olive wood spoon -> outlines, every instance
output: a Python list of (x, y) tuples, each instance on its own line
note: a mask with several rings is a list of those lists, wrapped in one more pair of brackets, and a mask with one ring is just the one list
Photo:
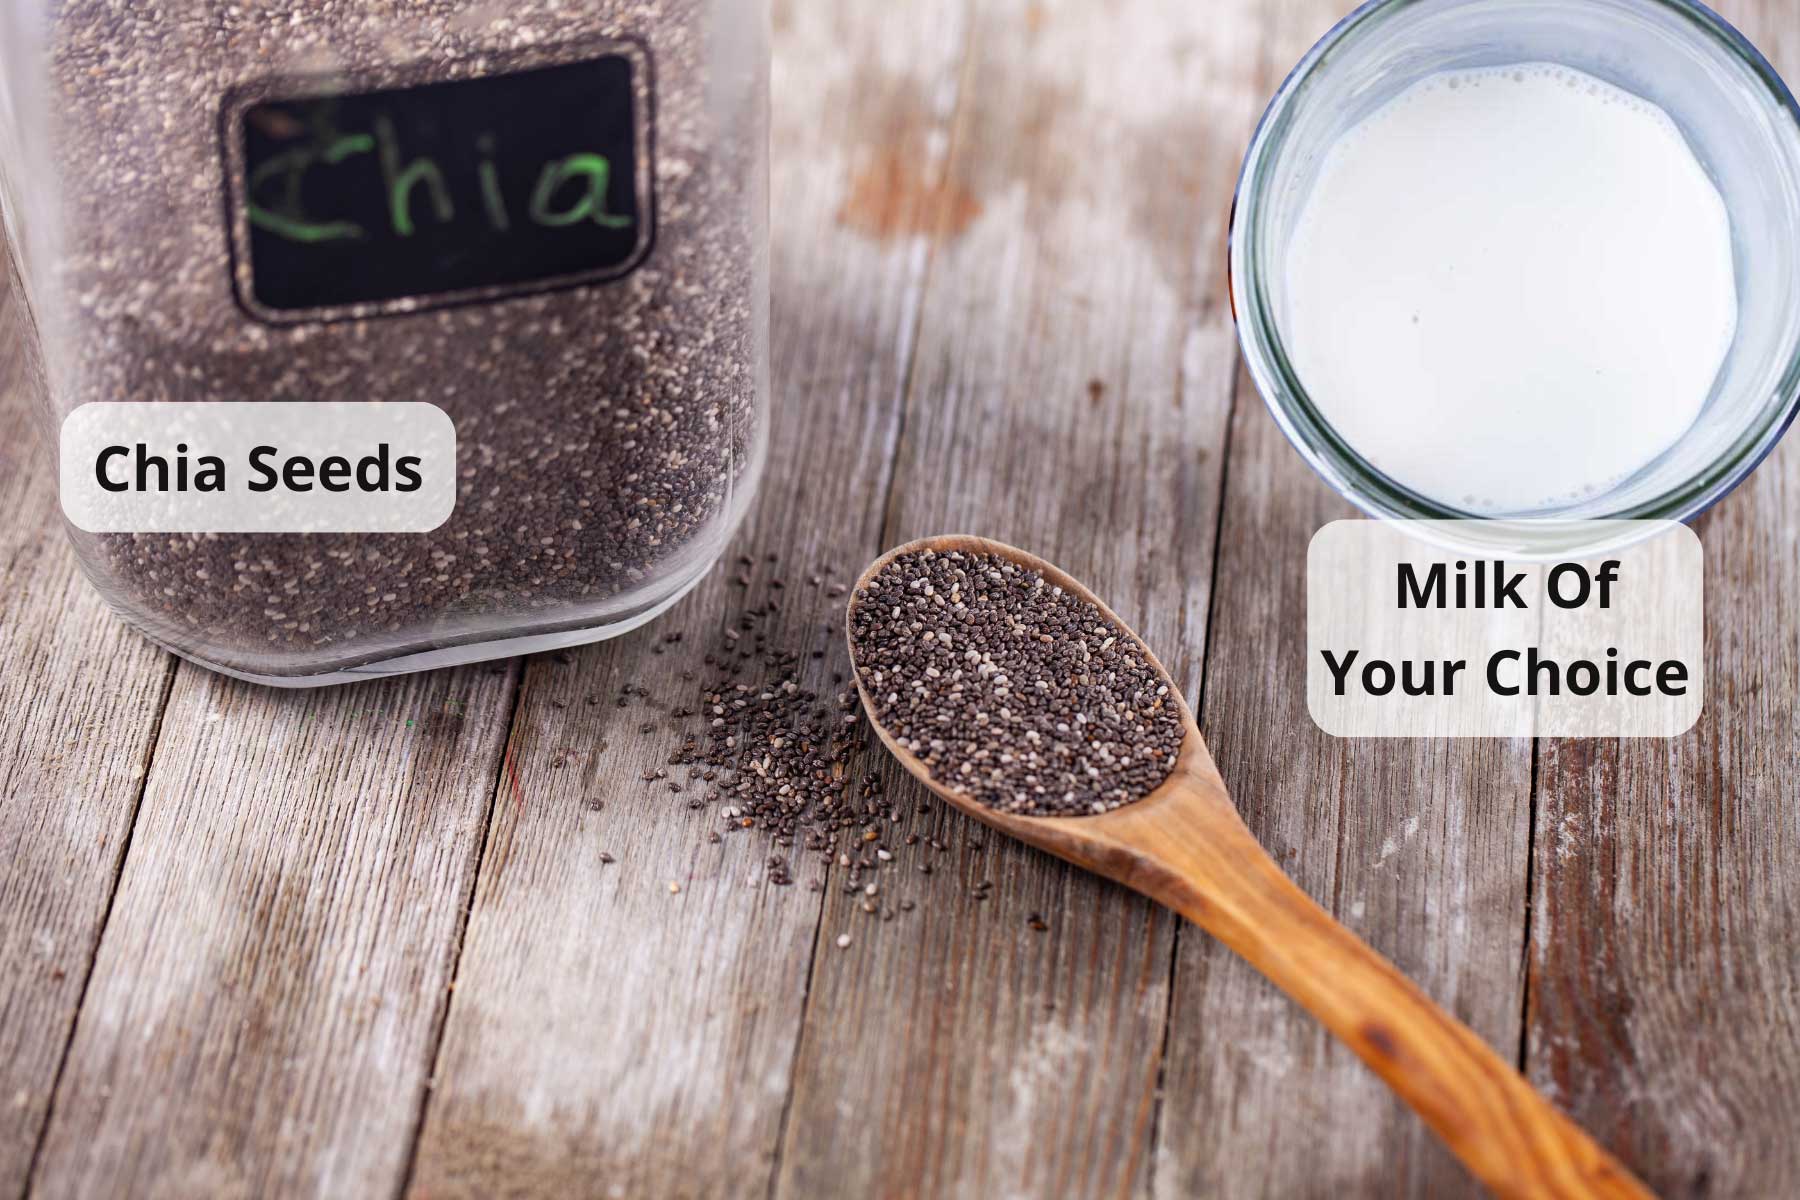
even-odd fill
[(1178, 912), (1219, 939), (1322, 1022), (1416, 1111), (1478, 1180), (1499, 1195), (1510, 1197), (1646, 1197), (1650, 1194), (1619, 1162), (1549, 1103), (1475, 1033), (1433, 1003), (1418, 987), (1310, 899), (1265, 852), (1238, 816), (1190, 710), (1150, 649), (1092, 592), (1053, 565), (1005, 544), (970, 536), (940, 536), (899, 546), (868, 567), (848, 599), (853, 608), (869, 581), (898, 556), (930, 550), (1002, 556), (1093, 605), (1124, 635), (1132, 638), (1168, 684), (1185, 725), (1185, 738), (1171, 776), (1148, 797), (1098, 816), (1030, 817), (999, 812), (944, 786), (881, 725), (857, 669), (858, 690), (877, 734), (907, 769), (944, 801), (1008, 835), (1132, 888)]

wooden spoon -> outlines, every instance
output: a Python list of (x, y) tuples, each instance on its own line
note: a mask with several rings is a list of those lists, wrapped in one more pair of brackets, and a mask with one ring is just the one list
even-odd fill
[[(1410, 1105), (1481, 1182), (1507, 1197), (1647, 1197), (1652, 1195), (1617, 1161), (1541, 1096), (1476, 1034), (1438, 1007), (1392, 965), (1324, 911), (1284, 874), (1239, 818), (1190, 711), (1170, 682), (1186, 728), (1179, 759), (1169, 778), (1147, 798), (1098, 816), (1030, 817), (998, 812), (943, 785), (878, 722), (859, 668), (856, 683), (877, 734), (909, 771), (946, 802), (1008, 835), (1128, 886), (1168, 906), (1217, 937), (1322, 1022)], [(848, 603), (897, 556), (925, 551), (1000, 556), (1034, 572), (1099, 609), (1124, 634), (1143, 644), (1090, 590), (1054, 566), (1006, 544), (970, 536), (942, 536), (913, 542), (890, 551), (865, 571)], [(1150, 663), (1169, 677), (1147, 646), (1142, 648)]]

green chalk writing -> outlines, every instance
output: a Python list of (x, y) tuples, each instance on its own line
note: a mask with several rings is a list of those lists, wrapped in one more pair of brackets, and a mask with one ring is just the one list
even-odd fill
[[(257, 227), (294, 242), (309, 244), (368, 238), (370, 232), (355, 220), (323, 218), (307, 211), (305, 189), (317, 167), (338, 168), (359, 156), (375, 154), (389, 228), (396, 237), (413, 238), (424, 219), (446, 227), (457, 222), (456, 182), (431, 155), (408, 157), (400, 129), (388, 114), (375, 116), (372, 132), (341, 134), (318, 128), (307, 142), (282, 151), (253, 168), (248, 181), (248, 220)], [(561, 229), (587, 222), (608, 229), (631, 229), (634, 217), (610, 211), (608, 198), (613, 165), (605, 155), (582, 151), (542, 164), (527, 207), (531, 222), (540, 228)], [(481, 157), (474, 171), (482, 216), (493, 233), (511, 232), (513, 221), (497, 163), (497, 139), (490, 133), (475, 139)], [(367, 177), (331, 178), (340, 189), (367, 185)]]
[[(542, 225), (554, 228), (565, 227), (587, 219), (606, 228), (623, 228), (632, 225), (630, 217), (608, 213), (606, 200), (610, 177), (610, 163), (604, 156), (581, 152), (547, 165), (541, 171), (531, 204), (532, 219)], [(565, 183), (585, 179), (588, 185), (577, 204), (559, 212), (551, 210), (552, 202)]]
[(382, 116), (375, 118), (375, 129), (380, 151), (380, 162), (387, 189), (391, 218), (395, 234), (408, 238), (416, 232), (411, 208), (414, 189), (424, 184), (438, 222), (447, 224), (454, 219), (455, 209), (442, 171), (432, 159), (421, 157), (403, 165), (398, 136), (391, 118)]
[[(373, 140), (365, 134), (332, 137), (320, 147), (317, 143), (293, 148), (264, 162), (249, 177), (247, 215), (252, 224), (297, 242), (310, 243), (362, 239), (367, 232), (356, 222), (337, 220), (314, 221), (306, 212), (303, 196), (303, 185), (307, 171), (318, 161), (335, 166), (353, 155), (368, 153), (373, 147)], [(280, 195), (272, 208), (259, 203), (259, 198), (268, 186), (279, 179)]]
[(489, 222), (495, 232), (506, 232), (510, 227), (510, 221), (501, 189), (498, 172), (494, 162), (495, 142), (491, 135), (484, 135), (476, 142), (483, 157), (479, 169), (483, 199)]

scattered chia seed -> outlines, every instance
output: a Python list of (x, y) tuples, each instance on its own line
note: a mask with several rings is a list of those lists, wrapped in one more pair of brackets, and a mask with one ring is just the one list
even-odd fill
[[(813, 855), (832, 868), (831, 884), (853, 898), (854, 911), (885, 922), (917, 907), (911, 898), (877, 896), (906, 890), (912, 879), (891, 847), (923, 843), (906, 825), (936, 810), (927, 802), (897, 803), (887, 795), (881, 775), (868, 768), (870, 744), (859, 700), (847, 685), (841, 627), (811, 617), (783, 618), (771, 597), (754, 589), (734, 596), (739, 606), (710, 641), (671, 632), (660, 641), (696, 658), (700, 671), (681, 670), (678, 677), (694, 691), (662, 705), (679, 740), (666, 756), (668, 768), (642, 772), (649, 791), (669, 774), (690, 781), (686, 809), (707, 810), (707, 844), (753, 833), (768, 839), (761, 882), (780, 889), (797, 884), (797, 854)], [(620, 689), (628, 697), (649, 699), (649, 690), (628, 682)], [(823, 892), (826, 880), (808, 880), (807, 892)], [(788, 645), (790, 638), (811, 638), (813, 647)], [(814, 665), (823, 656), (831, 665)]]
[[(873, 766), (867, 721), (848, 681), (841, 625), (805, 614), (782, 616), (758, 581), (750, 593), (732, 593), (737, 605), (714, 634), (702, 639), (691, 629), (661, 635), (656, 644), (675, 647), (698, 668), (676, 672), (688, 692), (659, 700), (634, 680), (618, 685), (620, 704), (652, 703), (676, 732), (663, 766), (640, 771), (646, 795), (677, 793), (671, 779), (686, 783), (686, 794), (670, 801), (702, 816), (705, 844), (716, 845), (733, 836), (766, 838), (759, 883), (778, 889), (798, 885), (802, 856), (813, 856), (830, 874), (806, 880), (805, 892), (822, 894), (828, 886), (845, 895), (844, 920), (886, 922), (918, 911), (920, 891), (960, 888), (958, 859), (986, 845), (966, 830), (933, 836), (916, 821), (939, 811), (928, 799), (895, 800)], [(986, 901), (995, 889), (991, 879), (965, 886), (974, 902)]]
[(1167, 780), (1186, 732), (1167, 680), (1151, 663), (1135, 640), (1095, 607), (1032, 572), (998, 556), (926, 551), (897, 557), (853, 596), (849, 616), (850, 638), (861, 683), (875, 719), (924, 765), (938, 784), (996, 810), (1020, 815), (1063, 816), (1103, 813), (1143, 798)]
[(856, 776), (851, 766), (868, 747), (857, 698), (846, 689), (825, 697), (802, 683), (803, 653), (772, 644), (763, 627), (776, 610), (766, 604), (751, 604), (721, 633), (717, 647), (703, 657), (706, 675), (696, 678), (694, 700), (675, 709), (676, 723), (695, 718), (700, 731), (687, 733), (668, 761), (716, 787), (708, 799), (721, 802), (719, 814), (726, 830), (756, 828), (771, 835), (774, 844), (830, 853), (838, 830), (861, 830), (872, 821), (892, 819), (879, 775)]

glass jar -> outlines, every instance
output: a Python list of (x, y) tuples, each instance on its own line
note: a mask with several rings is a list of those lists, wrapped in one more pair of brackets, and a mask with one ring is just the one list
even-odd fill
[[(1688, 520), (1725, 495), (1766, 456), (1794, 418), (1800, 395), (1800, 226), (1800, 109), (1776, 72), (1743, 36), (1705, 7), (1689, 0), (1370, 0), (1328, 33), (1295, 68), (1270, 104), (1248, 151), (1236, 198), (1230, 245), (1231, 296), (1248, 370), (1291, 443), (1335, 490), (1373, 517), (1445, 521), (1482, 516), (1494, 525), (1498, 545), (1510, 545), (1522, 527), (1606, 519)], [(1614, 486), (1548, 510), (1490, 515), (1458, 511), (1411, 490), (1375, 468), (1333, 429), (1299, 379), (1285, 338), (1286, 255), (1315, 176), (1335, 142), (1371, 112), (1435, 72), (1525, 63), (1553, 62), (1597, 77), (1659, 105), (1674, 120), (1727, 204), (1738, 293), (1738, 329), (1700, 416), (1673, 447)]]
[(718, 557), (756, 489), (767, 441), (767, 0), (362, 0), (184, 0), (154, 7), (131, 0), (0, 1), (0, 194), (50, 446), (63, 419), (88, 402), (430, 402), (455, 423), (455, 509), (430, 533), (70, 533), (88, 575), (122, 617), (174, 652), (227, 674), (280, 685), (322, 684), (564, 646), (620, 634), (655, 617), (695, 584)]

